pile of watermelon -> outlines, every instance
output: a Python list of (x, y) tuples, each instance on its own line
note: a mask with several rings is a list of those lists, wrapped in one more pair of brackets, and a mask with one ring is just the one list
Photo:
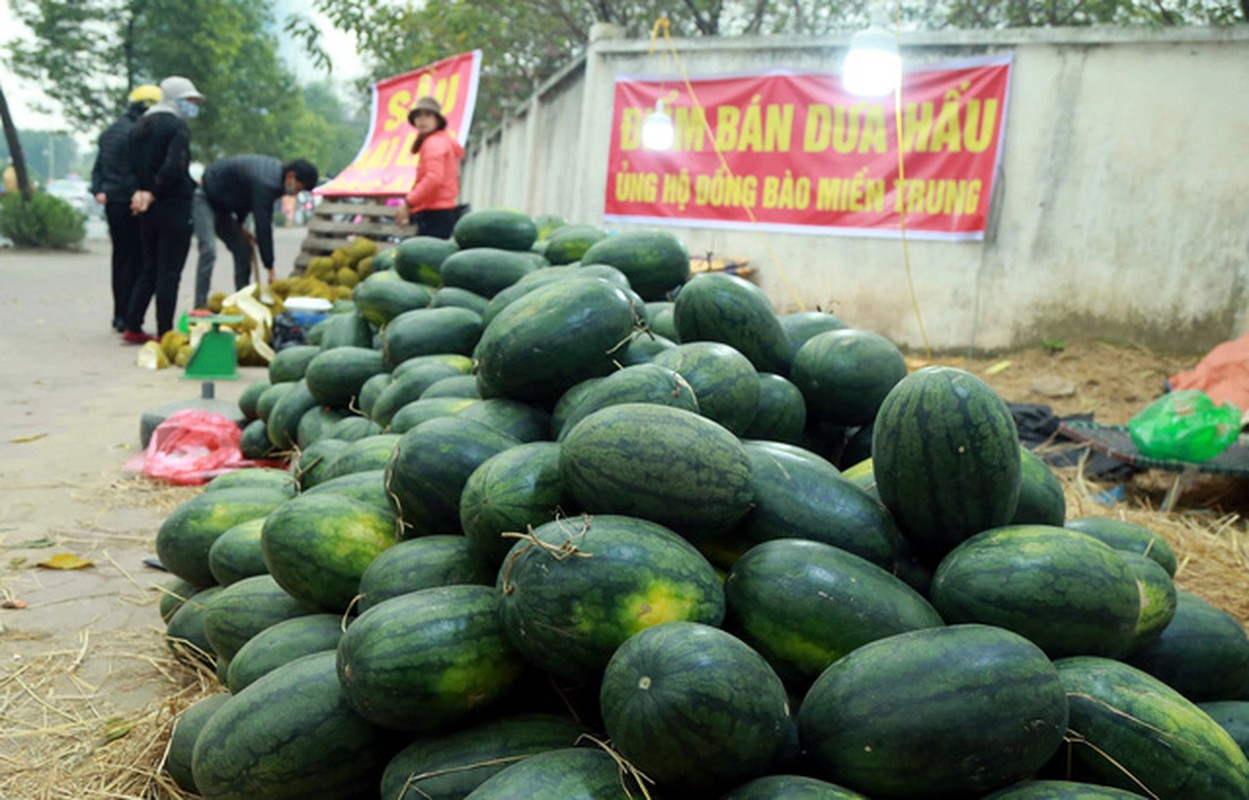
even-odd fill
[(213, 800), (289, 798), (552, 798), (1249, 798), (1249, 639), (1234, 618), (1172, 585), (1177, 560), (1165, 541), (1142, 527), (1110, 519), (1067, 519), (1061, 486), (1044, 462), (1020, 446), (1009, 409), (983, 381), (957, 368), (931, 367), (912, 372), (891, 342), (819, 311), (777, 316), (758, 287), (729, 273), (690, 274), (687, 248), (668, 232), (608, 233), (501, 209), (464, 216), (450, 241), (416, 237), (376, 256), (350, 307), (322, 322), (241, 395), (247, 456), (294, 453), (291, 470), (245, 470), (220, 476), (162, 523), (156, 552), (174, 575), (161, 609), (175, 651), (213, 665), (226, 691), (187, 708), (174, 729), (166, 767), (179, 785)]

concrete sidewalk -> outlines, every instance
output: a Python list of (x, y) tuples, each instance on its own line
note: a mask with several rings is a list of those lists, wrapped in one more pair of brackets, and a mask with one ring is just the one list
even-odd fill
[[(4, 291), (0, 299), (0, 408), (0, 578), (4, 599), (22, 601), (24, 609), (0, 609), (0, 689), (11, 689), (34, 662), (43, 664), (50, 652), (77, 655), (72, 684), (57, 684), (55, 691), (82, 694), (81, 680), (93, 688), (100, 714), (126, 714), (168, 694), (174, 679), (155, 664), (166, 655), (153, 585), (171, 577), (144, 565), (142, 558), (153, 553), (155, 533), (167, 512), (198, 490), (162, 487), (123, 475), (124, 463), (138, 452), (140, 417), (147, 408), (200, 395), (199, 383), (183, 380), (177, 367), (154, 372), (134, 366), (138, 347), (124, 345), (110, 327), (109, 242), (94, 239), (83, 253), (0, 251)], [(280, 228), (274, 233), (279, 276), (289, 273), (306, 230)], [(41, 570), (35, 564), (63, 551), (95, 562), (92, 568), (70, 571)], [(233, 401), (249, 383), (267, 374), (263, 368), (246, 368), (238, 381), (216, 383), (217, 397)], [(232, 292), (232, 263), (220, 246), (212, 291)], [(181, 280), (179, 312), (191, 308), (195, 265), (194, 247)], [(30, 724), (10, 696), (0, 690), (0, 704), (6, 719)]]

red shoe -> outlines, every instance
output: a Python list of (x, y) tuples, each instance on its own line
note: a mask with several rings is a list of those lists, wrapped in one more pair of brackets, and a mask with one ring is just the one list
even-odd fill
[(159, 341), (156, 337), (152, 336), (141, 331), (132, 331), (126, 330), (122, 336), (122, 341), (127, 344), (138, 345), (143, 345), (150, 341)]

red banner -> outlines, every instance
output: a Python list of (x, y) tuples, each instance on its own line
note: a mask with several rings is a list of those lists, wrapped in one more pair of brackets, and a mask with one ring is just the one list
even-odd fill
[(450, 133), (463, 144), (467, 141), (476, 99), (482, 51), (477, 50), (449, 58), (415, 71), (381, 81), (373, 86), (370, 129), (364, 145), (354, 161), (331, 181), (318, 189), (316, 193), (328, 196), (392, 196), (405, 194), (413, 184), (418, 156), (409, 152), (417, 134), (407, 119), (408, 112), (422, 96), (431, 95), (440, 102)]
[[(983, 239), (1003, 140), (1011, 62), (1009, 54), (915, 67), (904, 75), (902, 91), (903, 171), (899, 180), (898, 141), (894, 97), (864, 99), (847, 94), (837, 74), (782, 71), (691, 80), (696, 104), (682, 81), (617, 78), (605, 210), (607, 221), (723, 228), (761, 228), (783, 232), (834, 235), (898, 236), (903, 219), (909, 237), (939, 239)], [(642, 127), (660, 99), (674, 122), (675, 140), (670, 150), (647, 150), (642, 143)]]

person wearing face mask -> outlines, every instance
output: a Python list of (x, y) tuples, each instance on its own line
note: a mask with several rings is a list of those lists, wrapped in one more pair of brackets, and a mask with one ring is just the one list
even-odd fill
[[(161, 100), (150, 108), (132, 127), (129, 141), (130, 159), (137, 186), (131, 198), (130, 209), (139, 219), (143, 263), (128, 304), (123, 339), (127, 344), (140, 344), (159, 337), (173, 328), (180, 274), (189, 250), (192, 233), (192, 199), (195, 185), (188, 173), (190, 158), (190, 131), (186, 121), (197, 116), (203, 96), (188, 78), (173, 75), (160, 83)], [(156, 338), (143, 332), (142, 324), (154, 294), (156, 301)]]
[[(257, 155), (241, 155), (221, 159), (211, 164), (204, 170), (200, 195), (197, 200), (211, 208), (216, 236), (224, 243), (234, 258), (234, 283), (237, 290), (250, 283), (252, 242), (258, 247), (261, 262), (266, 270), (269, 284), (274, 280), (273, 213), (276, 201), (284, 195), (295, 195), (315, 188), (319, 178), (317, 168), (306, 160), (297, 159), (285, 164), (275, 157)], [(197, 306), (202, 286), (205, 301), (214, 263), (201, 260), (197, 270)], [(249, 214), (253, 219), (254, 237), (243, 226)]]
[(408, 119), (418, 133), (410, 152), (419, 155), (414, 184), (404, 198), (404, 205), (395, 216), (396, 224), (405, 225), (411, 220), (416, 222), (419, 235), (448, 239), (459, 216), (457, 201), (459, 193), (459, 163), (464, 155), (464, 149), (447, 130), (447, 121), (441, 112), (441, 106), (435, 98), (426, 96), (419, 99), (408, 115)]

